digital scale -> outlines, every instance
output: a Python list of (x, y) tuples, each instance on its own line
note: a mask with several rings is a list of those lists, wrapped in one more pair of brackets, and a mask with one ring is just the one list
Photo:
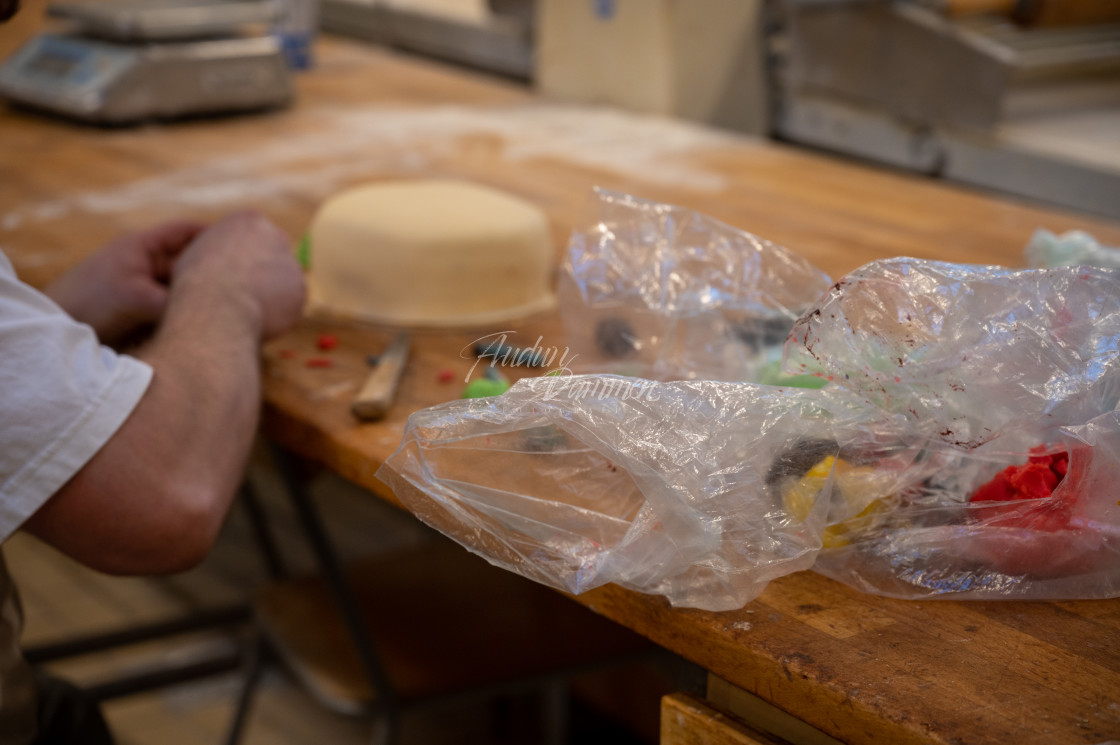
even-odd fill
[(286, 105), (292, 98), (291, 74), (278, 39), (266, 32), (245, 33), (250, 26), (265, 26), (276, 17), (277, 6), (268, 0), (102, 0), (98, 2), (55, 3), (48, 7), (48, 14), (71, 24), (64, 32), (42, 34), (31, 40), (0, 66), (0, 95), (20, 104), (95, 123), (122, 124), (154, 119), (266, 109)]

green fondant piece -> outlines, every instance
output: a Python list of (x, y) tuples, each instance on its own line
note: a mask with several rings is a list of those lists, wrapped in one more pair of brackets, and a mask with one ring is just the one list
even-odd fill
[(463, 391), (461, 397), (465, 399), (486, 397), (500, 395), (510, 388), (510, 382), (503, 380), (496, 380), (485, 378), (480, 378), (470, 381)]
[(299, 262), (304, 269), (309, 269), (310, 265), (310, 238), (309, 234), (305, 233), (300, 240), (297, 246), (297, 251), (296, 255)]
[(782, 372), (780, 361), (773, 361), (763, 366), (759, 371), (758, 382), (765, 385), (805, 388), (809, 389), (820, 389), (827, 385), (829, 381), (825, 377), (814, 375), (788, 375)]

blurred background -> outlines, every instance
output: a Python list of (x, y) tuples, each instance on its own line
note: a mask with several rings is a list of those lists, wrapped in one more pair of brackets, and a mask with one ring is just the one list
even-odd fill
[[(77, 34), (134, 43), (145, 30), (157, 41), (260, 21), (281, 39), (296, 68), (310, 66), (310, 43), (320, 30), (482, 71), (525, 85), (551, 99), (600, 105), (685, 119), (1013, 195), (1098, 216), (1120, 218), (1120, 0), (114, 0), (89, 3), (62, 0), (48, 4), (55, 23), (77, 25)], [(25, 11), (0, 31), (0, 56), (8, 58), (42, 26), (46, 0), (24, 0)], [(177, 15), (178, 33), (169, 22), (138, 21), (139, 10), (163, 10), (188, 6), (193, 16)], [(0, 94), (19, 98), (11, 58), (0, 76)]]
[(460, 62), (522, 79), (550, 98), (613, 105), (632, 110), (679, 117), (1106, 216), (1120, 218), (1120, 2), (1112, 0), (553, 0), (320, 0), (322, 28)]

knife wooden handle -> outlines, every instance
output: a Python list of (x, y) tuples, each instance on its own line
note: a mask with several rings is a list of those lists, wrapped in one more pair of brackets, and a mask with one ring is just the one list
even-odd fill
[(351, 404), (351, 411), (354, 416), (363, 421), (370, 421), (382, 418), (387, 412), (393, 401), (400, 376), (407, 361), (410, 345), (410, 340), (408, 334), (399, 334), (380, 357), (376, 366), (369, 376)]

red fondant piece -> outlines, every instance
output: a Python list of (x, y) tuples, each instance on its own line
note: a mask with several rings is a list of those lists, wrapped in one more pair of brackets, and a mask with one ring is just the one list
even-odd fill
[(324, 333), (319, 335), (317, 342), (317, 347), (323, 351), (328, 351), (336, 348), (338, 344), (338, 339), (334, 334)]
[(444, 383), (450, 382), (454, 379), (455, 375), (454, 371), (448, 369), (444, 369), (439, 372), (438, 377), (439, 382)]
[(974, 494), (971, 501), (976, 503), (970, 516), (975, 520), (965, 552), (1000, 572), (1038, 579), (1050, 579), (1090, 573), (1115, 560), (1115, 549), (1110, 536), (1087, 527), (1079, 518), (1079, 501), (1099, 496), (1085, 492), (1087, 465), (1093, 454), (1093, 448), (1079, 447), (1076, 452), (1079, 463), (1077, 476), (1067, 482), (1070, 454), (1065, 452), (1031, 456), (1027, 464), (1004, 469)]
[(990, 502), (1002, 503), (977, 510), (977, 517), (988, 525), (1050, 531), (1068, 529), (1072, 498), (1051, 499), (1053, 492), (1066, 475), (1068, 468), (1068, 452), (1061, 453), (1031, 456), (1026, 464), (1009, 466), (977, 490), (970, 499), (971, 503)]

